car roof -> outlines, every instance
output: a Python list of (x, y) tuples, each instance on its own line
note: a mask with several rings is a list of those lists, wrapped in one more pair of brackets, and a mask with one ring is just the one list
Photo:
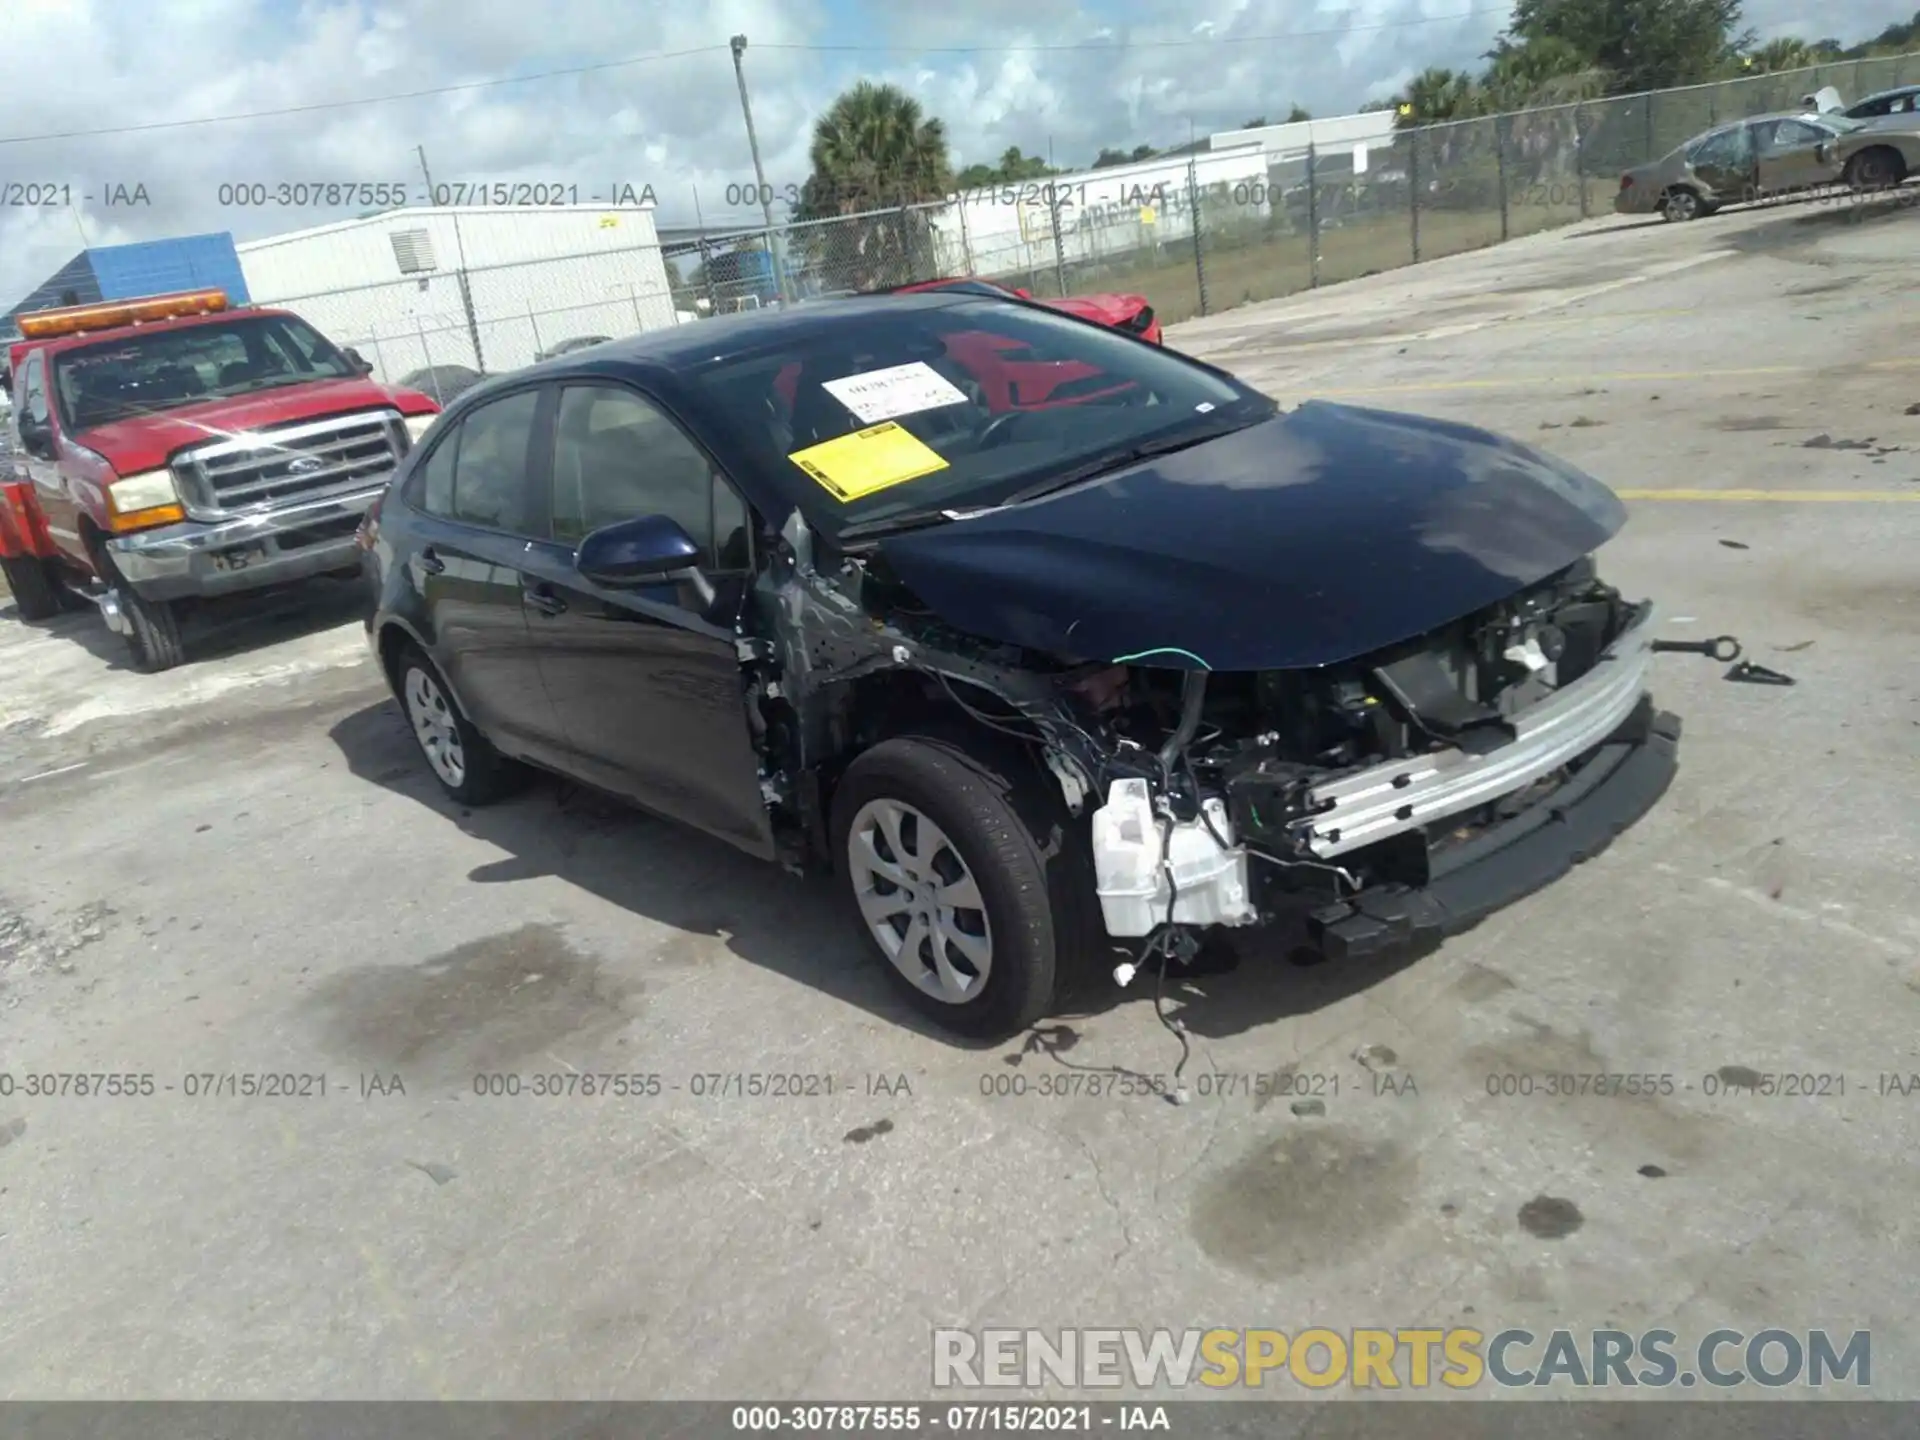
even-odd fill
[(666, 373), (817, 337), (843, 335), (853, 339), (876, 316), (897, 316), (904, 310), (936, 311), (992, 303), (983, 297), (936, 291), (893, 295), (855, 295), (842, 298), (832, 305), (784, 307), (743, 312), (642, 332), (574, 353), (553, 357), (519, 373), (555, 378), (574, 373), (604, 373), (612, 366)]
[[(855, 295), (827, 304), (764, 309), (691, 322), (640, 333), (490, 377), (446, 402), (442, 413), (455, 425), (484, 405), (536, 386), (577, 381), (625, 381), (659, 398), (719, 450), (730, 418), (708, 407), (713, 401), (691, 382), (691, 373), (713, 364), (820, 342), (859, 345), (876, 320), (917, 313), (955, 312), (1002, 315), (1004, 302), (970, 294), (936, 290), (896, 295)], [(744, 463), (735, 475), (751, 502), (782, 514), (785, 506), (806, 505), (805, 490), (782, 471)], [(1063, 316), (1062, 323), (1082, 323)]]

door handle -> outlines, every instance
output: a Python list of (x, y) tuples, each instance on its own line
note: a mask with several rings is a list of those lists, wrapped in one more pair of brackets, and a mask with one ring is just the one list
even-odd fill
[(528, 582), (523, 585), (523, 599), (530, 607), (546, 615), (559, 615), (568, 609), (566, 600), (555, 593), (545, 582)]
[(417, 562), (421, 570), (426, 574), (435, 575), (443, 573), (446, 568), (445, 562), (439, 558), (430, 547), (421, 551), (417, 558)]

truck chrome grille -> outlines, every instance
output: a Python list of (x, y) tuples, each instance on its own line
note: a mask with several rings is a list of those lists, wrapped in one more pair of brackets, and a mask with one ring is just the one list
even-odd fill
[(408, 447), (403, 423), (397, 413), (383, 410), (361, 412), (241, 435), (191, 450), (177, 458), (172, 468), (191, 515), (212, 519), (373, 488), (392, 472)]

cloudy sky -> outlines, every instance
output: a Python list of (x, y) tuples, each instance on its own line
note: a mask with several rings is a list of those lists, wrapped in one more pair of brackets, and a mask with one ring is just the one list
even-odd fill
[[(107, 0), (7, 0), (0, 182), (0, 311), (83, 246), (226, 229), (242, 240), (346, 217), (352, 211), (221, 206), (222, 184), (334, 181), (421, 183), (416, 146), (424, 146), (435, 181), (548, 180), (604, 195), (612, 186), (653, 187), (664, 223), (750, 217), (728, 190), (754, 180), (727, 40), (748, 35), (747, 75), (769, 183), (781, 192), (804, 181), (809, 124), (840, 89), (862, 76), (902, 84), (947, 123), (957, 165), (993, 158), (1011, 144), (1078, 166), (1104, 146), (1171, 145), (1302, 103), (1318, 116), (1349, 112), (1392, 91), (1426, 64), (1473, 65), (1505, 23), (1510, 5), (1474, 0), (973, 0), (954, 5), (891, 0)], [(1804, 0), (1748, 0), (1747, 17), (1763, 34), (1862, 40), (1912, 12), (1917, 0), (1843, 0), (1806, 21)], [(59, 185), (73, 207), (13, 204)], [(104, 203), (142, 186), (147, 204)]]

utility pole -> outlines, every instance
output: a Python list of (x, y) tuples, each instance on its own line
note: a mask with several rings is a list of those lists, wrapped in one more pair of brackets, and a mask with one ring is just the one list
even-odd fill
[(766, 226), (770, 257), (782, 301), (789, 299), (786, 270), (771, 211), (772, 192), (766, 181), (752, 115), (743, 65), (743, 56), (749, 41), (744, 33), (731, 37), (730, 45), (756, 179), (756, 186)]
[[(457, 207), (449, 206), (456, 244), (456, 279), (475, 359), (474, 369), (485, 372), (485, 361), (468, 279), (464, 246)], [(424, 145), (416, 147), (426, 185), (426, 196), (429, 208), (434, 208), (434, 189)]]

